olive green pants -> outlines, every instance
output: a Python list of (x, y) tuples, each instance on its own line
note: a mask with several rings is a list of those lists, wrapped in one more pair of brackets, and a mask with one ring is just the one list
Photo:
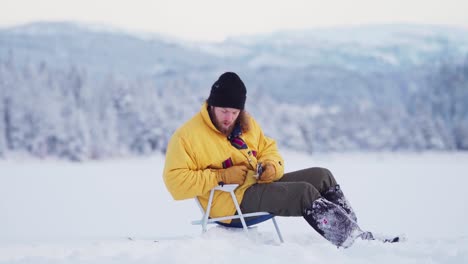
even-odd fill
[(278, 181), (270, 183), (256, 184), (248, 188), (245, 193), (240, 206), (243, 213), (257, 212), (259, 211), (268, 212), (278, 216), (302, 216), (305, 208), (311, 208), (313, 201), (321, 197), (321, 194), (337, 184), (335, 178), (328, 169), (315, 167), (287, 173)]

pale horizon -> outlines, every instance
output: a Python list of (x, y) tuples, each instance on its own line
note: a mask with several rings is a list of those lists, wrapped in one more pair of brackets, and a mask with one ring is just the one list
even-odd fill
[(189, 41), (221, 41), (231, 36), (260, 34), (286, 30), (291, 30), (379, 24), (422, 24), (456, 26), (468, 29), (468, 17), (465, 12), (468, 8), (468, 2), (460, 0), (442, 0), (384, 1), (358, 0), (351, 2), (332, 0), (326, 2), (310, 0), (272, 1), (259, 0), (255, 1), (241, 0), (237, 1), (211, 0), (187, 1), (178, 0), (164, 1), (152, 0), (116, 1), (103, 0), (99, 1), (84, 0), (80, 1), (60, 0), (47, 0), (32, 2), (25, 0), (0, 0), (0, 27), (4, 28), (41, 21), (45, 22), (64, 21), (107, 26), (134, 32), (162, 34)]

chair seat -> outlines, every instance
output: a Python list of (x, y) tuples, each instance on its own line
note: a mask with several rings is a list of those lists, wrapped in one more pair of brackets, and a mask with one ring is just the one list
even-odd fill
[[(259, 216), (253, 217), (251, 217), (245, 218), (245, 222), (247, 226), (251, 226), (268, 220), (274, 217), (274, 215), (272, 214), (268, 214)], [(232, 222), (228, 224), (223, 222), (217, 221), (216, 223), (219, 225), (227, 227), (236, 228), (243, 228), (242, 222), (240, 221), (230, 221)]]

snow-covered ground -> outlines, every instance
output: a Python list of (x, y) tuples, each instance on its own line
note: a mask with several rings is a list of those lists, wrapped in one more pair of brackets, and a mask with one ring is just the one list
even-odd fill
[[(385, 263), (468, 263), (468, 153), (366, 154), (335, 154), (310, 156), (283, 150), (287, 171), (314, 166), (327, 167), (333, 172), (357, 213), (362, 228), (384, 234), (405, 234), (407, 239), (405, 243), (385, 244), (373, 241), (357, 241), (350, 249), (338, 249), (323, 239), (301, 218), (277, 218), (286, 243), (279, 245), (272, 223), (267, 222), (253, 229), (248, 238), (241, 232), (212, 226), (205, 235), (200, 235), (200, 226), (191, 226), (190, 221), (200, 218), (200, 214), (193, 200), (174, 201), (166, 190), (162, 180), (164, 157), (159, 155), (147, 158), (77, 164), (54, 161), (0, 161), (0, 263), (167, 263)], [(135, 241), (127, 240), (128, 235), (139, 239)]]

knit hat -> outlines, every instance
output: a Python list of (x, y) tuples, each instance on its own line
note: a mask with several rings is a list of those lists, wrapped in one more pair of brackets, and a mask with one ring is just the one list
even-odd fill
[(226, 107), (238, 109), (243, 110), (245, 105), (246, 97), (246, 88), (243, 82), (237, 74), (232, 72), (224, 72), (219, 78), (212, 86), (211, 90), (210, 95), (207, 101), (209, 105), (219, 107)]

